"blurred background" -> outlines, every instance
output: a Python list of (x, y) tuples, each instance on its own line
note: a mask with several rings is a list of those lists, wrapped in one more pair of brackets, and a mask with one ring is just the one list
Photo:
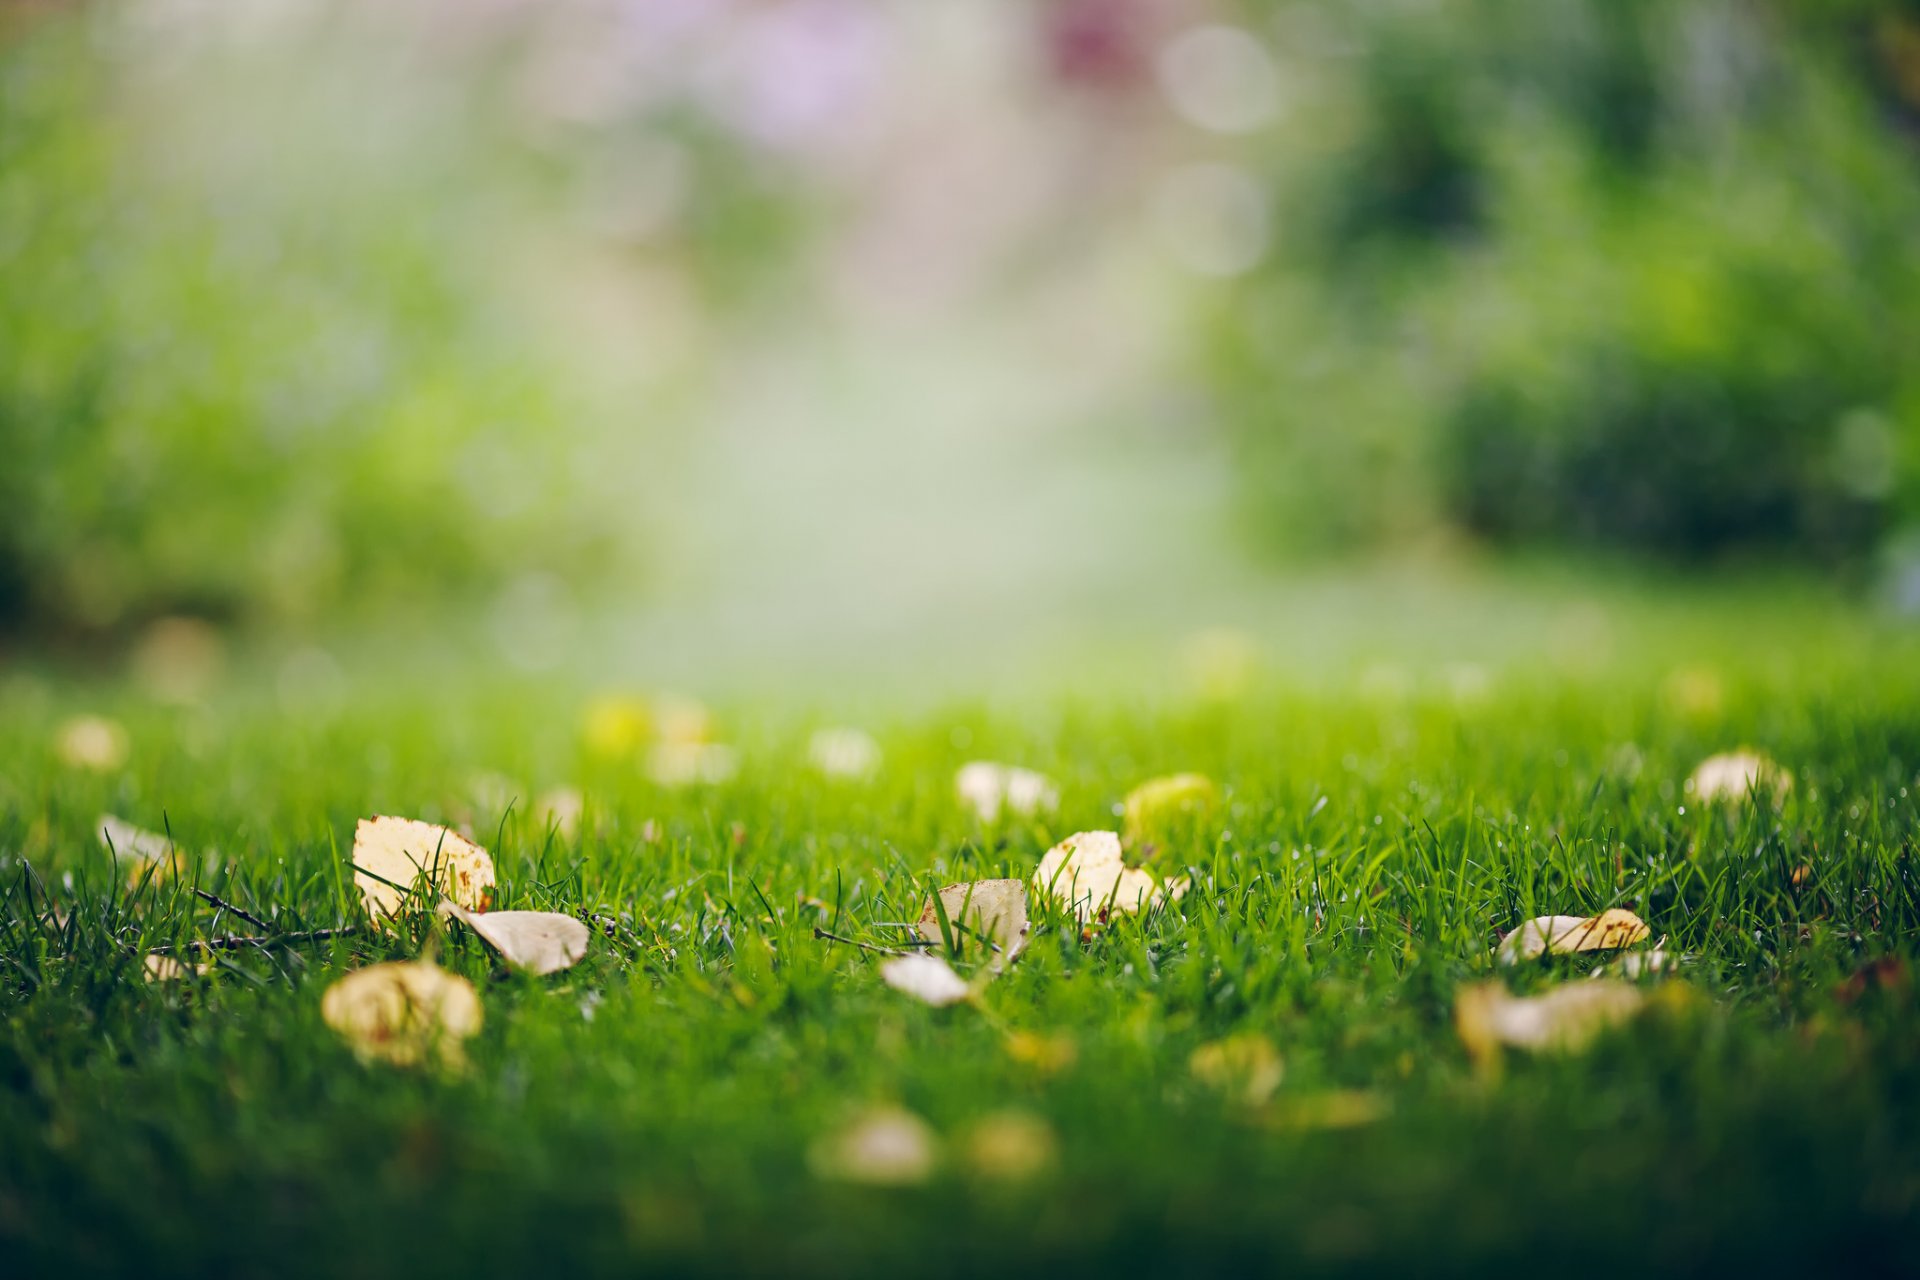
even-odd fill
[[(237, 641), (277, 655), (282, 681), (329, 681), (350, 635), (401, 635), (524, 670), (694, 681), (713, 671), (994, 669), (1014, 652), (1074, 653), (1086, 638), (1188, 634), (1204, 667), (1235, 662), (1234, 627), (1285, 629), (1329, 647), (1431, 615), (1519, 637), (1546, 617), (1590, 634), (1594, 583), (1806, 581), (1888, 613), (1920, 610), (1920, 12), (1916, 0), (1274, 0), (1018, 0), (984, 6), (845, 0), (179, 0), (0, 4), (0, 653), (121, 665), (187, 684)], [(1551, 582), (1546, 613), (1502, 585)]]

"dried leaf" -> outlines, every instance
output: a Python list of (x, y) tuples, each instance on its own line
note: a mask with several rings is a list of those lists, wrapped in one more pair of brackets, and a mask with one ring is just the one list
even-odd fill
[(451, 829), (420, 821), (386, 816), (358, 822), (352, 854), (356, 880), (370, 917), (377, 920), (397, 914), (405, 899), (404, 890), (411, 888), (422, 875), (426, 876), (436, 893), (472, 910), (485, 910), (495, 883), (493, 863), (486, 851)]
[(1043, 1034), (1027, 1031), (1012, 1031), (1005, 1037), (1004, 1049), (1011, 1060), (1034, 1069), (1045, 1075), (1054, 1075), (1071, 1068), (1077, 1059), (1077, 1046), (1072, 1038), (1063, 1033)]
[(972, 990), (944, 959), (924, 953), (916, 953), (890, 959), (881, 964), (880, 973), (887, 984), (936, 1008), (963, 1002), (971, 998)]
[[(939, 889), (939, 898), (951, 928), (972, 930), (975, 936), (989, 939), (998, 950), (994, 965), (995, 971), (1018, 956), (1026, 946), (1029, 928), (1026, 884), (1019, 880), (1009, 878), (951, 884)], [(916, 926), (921, 936), (936, 945), (944, 944), (938, 915), (932, 898), (928, 898)]]
[(150, 877), (157, 880), (176, 875), (187, 869), (187, 859), (166, 835), (144, 829), (112, 815), (102, 814), (95, 824), (102, 843), (119, 861), (127, 864), (127, 882), (134, 887)]
[(1792, 789), (1792, 775), (1780, 765), (1750, 749), (1709, 756), (1697, 766), (1685, 783), (1686, 793), (1702, 803), (1737, 802), (1747, 800), (1754, 791), (1764, 789), (1778, 798)]
[(58, 758), (67, 767), (98, 772), (111, 772), (118, 769), (125, 763), (129, 753), (129, 740), (126, 731), (117, 721), (101, 716), (88, 714), (72, 717), (62, 723), (56, 732), (55, 748)]
[(1667, 951), (1662, 943), (1647, 952), (1625, 955), (1608, 964), (1607, 969), (1617, 973), (1628, 980), (1636, 980), (1644, 976), (1653, 975), (1669, 972), (1680, 964), (1686, 957)]
[(1189, 1069), (1196, 1079), (1240, 1104), (1256, 1107), (1265, 1103), (1279, 1087), (1283, 1076), (1283, 1063), (1279, 1052), (1267, 1037), (1256, 1032), (1245, 1032), (1201, 1045), (1189, 1058)]
[(475, 913), (444, 899), (438, 907), (440, 913), (460, 920), (496, 950), (512, 966), (541, 976), (569, 968), (585, 956), (590, 932), (580, 920), (561, 913), (516, 910)]
[(821, 729), (812, 735), (809, 744), (809, 757), (814, 767), (829, 778), (854, 781), (868, 779), (878, 772), (882, 756), (880, 745), (871, 735), (858, 728), (838, 727)]
[(1592, 917), (1556, 916), (1538, 917), (1524, 922), (1502, 941), (1498, 953), (1500, 963), (1509, 965), (1550, 953), (1560, 954), (1619, 949), (1637, 944), (1650, 936), (1650, 929), (1637, 915), (1624, 909), (1614, 908)]
[(857, 1116), (843, 1128), (816, 1141), (809, 1155), (809, 1165), (817, 1176), (828, 1179), (882, 1186), (911, 1186), (927, 1181), (938, 1161), (938, 1141), (930, 1127), (915, 1114), (895, 1107), (878, 1107)]
[(578, 789), (568, 786), (556, 786), (543, 792), (535, 801), (533, 815), (543, 834), (548, 829), (555, 831), (563, 839), (571, 840), (578, 832), (585, 805), (584, 797)]
[(445, 1066), (455, 1067), (465, 1062), (461, 1042), (480, 1030), (483, 1010), (472, 986), (464, 979), (421, 961), (379, 963), (344, 976), (327, 989), (320, 1008), (325, 1022), (346, 1039), (363, 1061), (382, 1060), (399, 1065), (417, 1065), (434, 1052)]
[(1053, 782), (1044, 775), (1029, 769), (991, 762), (977, 761), (966, 764), (956, 773), (955, 786), (959, 799), (974, 810), (984, 822), (995, 822), (1004, 812), (1022, 816), (1030, 816), (1042, 810), (1052, 810), (1058, 806), (1058, 792)]
[(1119, 836), (1112, 831), (1077, 832), (1044, 854), (1032, 881), (1035, 888), (1055, 901), (1073, 910), (1083, 924), (1108, 910), (1125, 913), (1147, 910), (1183, 896), (1189, 884), (1186, 877), (1173, 878), (1162, 885), (1149, 871), (1125, 866)]
[(1198, 773), (1182, 773), (1149, 780), (1134, 788), (1125, 798), (1123, 805), (1124, 829), (1129, 842), (1137, 842), (1165, 832), (1169, 827), (1184, 820), (1204, 818), (1218, 805), (1219, 792), (1212, 780)]
[(1567, 983), (1534, 997), (1514, 997), (1496, 982), (1465, 988), (1456, 1000), (1456, 1030), (1470, 1054), (1484, 1065), (1495, 1061), (1502, 1045), (1533, 1051), (1579, 1051), (1605, 1030), (1630, 1020), (1647, 1002), (1642, 989), (1617, 979), (1602, 978), (1591, 981)]
[(144, 957), (144, 978), (148, 983), (174, 981), (190, 976), (203, 976), (211, 971), (211, 966), (203, 962), (189, 966), (168, 955), (158, 954), (149, 954)]
[(1047, 1171), (1058, 1161), (1058, 1142), (1052, 1127), (1042, 1118), (1027, 1111), (1005, 1110), (983, 1116), (970, 1127), (962, 1141), (967, 1164), (974, 1173), (985, 1178), (1010, 1182), (1027, 1181)]

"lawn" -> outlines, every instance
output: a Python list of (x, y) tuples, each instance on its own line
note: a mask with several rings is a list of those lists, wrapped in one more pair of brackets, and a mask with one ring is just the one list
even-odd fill
[[(1609, 603), (1614, 642), (1596, 658), (1558, 630), (1508, 634), (1491, 662), (1289, 659), (1313, 619), (1270, 617), (1198, 687), (1094, 664), (1019, 697), (714, 697), (714, 732), (738, 753), (733, 778), (678, 787), (651, 780), (626, 745), (582, 732), (595, 687), (583, 679), (503, 680), (465, 666), (303, 701), (242, 663), (223, 690), (191, 708), (159, 706), (116, 677), (24, 666), (0, 683), (0, 1250), (6, 1274), (382, 1275), (595, 1270), (743, 1275), (1269, 1272), (1521, 1268), (1580, 1275), (1813, 1266), (1890, 1273), (1920, 1269), (1920, 1026), (1907, 973), (1920, 935), (1915, 778), (1920, 748), (1920, 641), (1816, 589), (1787, 603)], [(1184, 770), (1214, 779), (1220, 804), (1128, 849), (1193, 888), (1161, 910), (1081, 924), (1035, 894), (1029, 947), (969, 1004), (928, 1008), (881, 980), (934, 885), (1030, 873), (1061, 837), (1120, 825), (1120, 801), (1140, 781)], [(597, 930), (581, 964), (543, 979), (509, 971), (471, 932), (425, 913), (369, 929), (347, 865), (357, 820), (378, 813), (466, 826), (497, 862), (495, 905), (585, 914)], [(1488, 981), (1525, 994), (1587, 981), (1609, 953), (1496, 965), (1500, 937), (1526, 918), (1632, 909), (1679, 964), (1643, 978), (1645, 1010), (1575, 1051), (1470, 1055), (1455, 1029), (1460, 993)], [(426, 954), (479, 989), (485, 1021), (458, 1070), (365, 1063), (321, 1019), (322, 991), (351, 968)], [(932, 1168), (889, 1186), (831, 1175), (830, 1143), (875, 1107), (904, 1109), (926, 1125)], [(954, 797), (955, 770), (978, 758), (1031, 766), (1057, 782), (1058, 811), (984, 821)], [(1785, 794), (1702, 805), (1682, 785), (1701, 758), (1747, 745), (1792, 771)], [(102, 813), (173, 834), (186, 866), (130, 885), (95, 834)], [(883, 757), (870, 779), (829, 778), (808, 757), (812, 730), (850, 720), (875, 735)], [(55, 748), (62, 726), (83, 712), (114, 717), (127, 736), (125, 762), (75, 768)], [(205, 977), (144, 982), (147, 952), (235, 934), (276, 940), (217, 951)], [(564, 783), (586, 799), (570, 834), (533, 816), (539, 794)], [(1209, 1071), (1207, 1047), (1228, 1038), (1245, 1070)], [(955, 969), (980, 975), (980, 949), (963, 938)]]

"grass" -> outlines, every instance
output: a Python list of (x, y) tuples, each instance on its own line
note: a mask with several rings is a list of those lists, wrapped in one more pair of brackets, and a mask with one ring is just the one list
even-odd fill
[[(1523, 1267), (1633, 1273), (1812, 1266), (1898, 1272), (1920, 1267), (1920, 1021), (1896, 963), (1848, 984), (1872, 960), (1912, 960), (1920, 921), (1915, 782), (1920, 756), (1920, 644), (1850, 611), (1798, 627), (1725, 615), (1676, 641), (1645, 632), (1595, 666), (1513, 661), (1474, 681), (1410, 666), (1402, 678), (1261, 680), (1225, 701), (1124, 686), (1003, 705), (957, 700), (865, 715), (886, 756), (873, 782), (831, 782), (805, 763), (813, 711), (761, 698), (719, 710), (742, 771), (724, 786), (666, 790), (580, 746), (577, 687), (429, 681), (294, 713), (245, 682), (198, 710), (157, 709), (114, 681), (47, 674), (0, 684), (0, 1257), (8, 1274), (406, 1275), (462, 1269), (808, 1275), (1101, 1271), (1115, 1274)], [(1116, 825), (1115, 804), (1143, 778), (1191, 768), (1226, 788), (1220, 816), (1152, 852), (1196, 881), (1179, 907), (1083, 935), (1057, 912), (1037, 914), (1031, 949), (970, 1008), (927, 1009), (885, 987), (869, 952), (816, 939), (813, 930), (896, 944), (934, 883), (1026, 873), (1061, 835)], [(383, 811), (469, 824), (497, 858), (501, 906), (601, 912), (621, 922), (574, 970), (541, 980), (503, 972), (475, 939), (423, 916), (396, 933), (223, 951), (208, 979), (143, 983), (143, 951), (242, 929), (195, 886), (289, 934), (353, 923), (358, 911), (343, 869), (355, 819)], [(1630, 906), (1691, 960), (1657, 1010), (1575, 1055), (1509, 1058), (1497, 1074), (1475, 1068), (1452, 1029), (1458, 990), (1492, 978), (1526, 991), (1581, 977), (1597, 957), (1495, 971), (1498, 936), (1526, 917)], [(319, 1019), (320, 992), (351, 967), (426, 951), (480, 987), (487, 1021), (459, 1075), (362, 1065)], [(941, 1136), (946, 1158), (925, 1186), (870, 1188), (816, 1177), (808, 1150), (864, 1105), (910, 1108)], [(977, 757), (1034, 765), (1060, 782), (1057, 816), (983, 824), (953, 800), (954, 768)], [(1678, 787), (1701, 756), (1746, 743), (1766, 749), (1796, 774), (1781, 804), (1700, 809)], [(220, 854), (185, 877), (128, 889), (91, 832), (107, 811)], [(1188, 1061), (1202, 1044), (1247, 1031), (1270, 1037), (1286, 1071), (1272, 1102), (1249, 1107), (1195, 1080)], [(1057, 1163), (1026, 1183), (982, 1176), (966, 1156), (973, 1125), (1007, 1109), (1038, 1117), (1057, 1139)], [(50, 745), (61, 718), (82, 709), (119, 716), (134, 747), (126, 767), (97, 775), (60, 766)], [(526, 818), (527, 796), (560, 781), (589, 797), (581, 834), (564, 839)], [(1008, 1051), (1018, 1031), (1072, 1047), (1067, 1065)], [(513, 779), (514, 807), (473, 784), (482, 769)], [(1334, 1125), (1357, 1090), (1378, 1117)], [(1707, 653), (1711, 674), (1672, 675)]]

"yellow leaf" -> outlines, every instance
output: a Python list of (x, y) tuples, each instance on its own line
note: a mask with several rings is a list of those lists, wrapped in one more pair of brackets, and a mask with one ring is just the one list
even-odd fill
[(478, 996), (467, 981), (422, 961), (380, 963), (348, 974), (327, 988), (320, 1010), (326, 1023), (344, 1037), (363, 1060), (382, 1060), (399, 1065), (416, 1065), (435, 1052), (445, 1066), (459, 1066), (464, 1060), (461, 1042), (479, 1031), (483, 1016)]
[(1283, 1064), (1280, 1054), (1268, 1038), (1256, 1032), (1244, 1032), (1199, 1046), (1189, 1058), (1189, 1069), (1196, 1079), (1238, 1103), (1256, 1107), (1266, 1102), (1280, 1085), (1283, 1075)]
[(1123, 801), (1124, 829), (1129, 842), (1136, 842), (1164, 833), (1184, 820), (1207, 818), (1220, 801), (1218, 789), (1211, 779), (1197, 773), (1182, 773), (1149, 780), (1134, 788)]
[(1546, 954), (1561, 954), (1618, 949), (1638, 944), (1651, 935), (1648, 926), (1633, 912), (1615, 907), (1592, 917), (1556, 916), (1539, 917), (1526, 921), (1502, 941), (1498, 954), (1501, 963), (1509, 965)]
[(587, 753), (602, 760), (611, 761), (631, 758), (652, 734), (652, 716), (644, 700), (624, 695), (601, 695), (589, 703), (583, 718), (582, 736)]
[[(939, 890), (939, 899), (958, 942), (988, 938), (998, 950), (994, 965), (995, 971), (1024, 951), (1028, 937), (1027, 892), (1023, 881), (1007, 878), (948, 885)], [(928, 898), (916, 926), (921, 936), (935, 945), (944, 944), (938, 915), (932, 898)], [(974, 938), (966, 940), (958, 931), (963, 927), (973, 932)]]
[(971, 998), (973, 993), (968, 984), (941, 958), (923, 953), (916, 953), (889, 959), (880, 965), (881, 976), (888, 985), (929, 1005), (941, 1007), (963, 1002)]
[(1010, 1182), (1027, 1181), (1045, 1172), (1057, 1162), (1058, 1143), (1052, 1127), (1041, 1117), (1020, 1110), (1003, 1110), (984, 1116), (972, 1125), (962, 1141), (967, 1164), (975, 1174), (985, 1178)]
[(1160, 884), (1150, 871), (1125, 866), (1119, 835), (1109, 831), (1080, 832), (1059, 843), (1045, 854), (1032, 878), (1034, 888), (1073, 911), (1083, 924), (1106, 911), (1129, 913), (1148, 910), (1184, 895), (1189, 883), (1184, 876)]
[(168, 955), (149, 954), (144, 957), (145, 979), (148, 983), (174, 981), (190, 976), (202, 976), (210, 972), (211, 965), (203, 962), (188, 966)]
[(1005, 1036), (1004, 1047), (1007, 1054), (1014, 1061), (1033, 1068), (1044, 1075), (1057, 1074), (1072, 1067), (1077, 1059), (1077, 1047), (1074, 1041), (1064, 1034), (1045, 1035), (1028, 1031), (1014, 1031)]
[(1021, 816), (1030, 816), (1042, 810), (1052, 810), (1058, 806), (1058, 790), (1046, 776), (1032, 770), (993, 762), (975, 761), (965, 765), (956, 773), (955, 788), (959, 799), (977, 813), (983, 822), (994, 822), (1005, 812)]
[(1632, 1018), (1644, 1005), (1647, 997), (1640, 988), (1616, 979), (1604, 978), (1564, 984), (1534, 997), (1514, 997), (1496, 982), (1465, 988), (1456, 999), (1456, 1029), (1469, 1053), (1484, 1066), (1496, 1062), (1501, 1046), (1537, 1051), (1576, 1051), (1585, 1047), (1599, 1034)]
[(473, 912), (444, 899), (439, 906), (440, 913), (460, 920), (496, 950), (510, 965), (541, 976), (569, 968), (585, 956), (590, 932), (582, 922), (570, 916), (552, 912), (518, 911)]
[(99, 772), (111, 772), (118, 769), (125, 763), (129, 753), (129, 740), (125, 730), (117, 721), (101, 716), (88, 714), (69, 718), (59, 726), (55, 739), (55, 751), (61, 762), (68, 767)]
[(1698, 765), (1685, 783), (1686, 793), (1702, 803), (1737, 802), (1747, 800), (1754, 791), (1763, 789), (1778, 798), (1792, 789), (1792, 774), (1776, 763), (1750, 749), (1709, 756)]
[(931, 1128), (916, 1115), (897, 1107), (877, 1107), (862, 1113), (842, 1128), (816, 1141), (809, 1155), (809, 1164), (817, 1176), (827, 1179), (882, 1186), (907, 1186), (922, 1183), (931, 1175), (938, 1161), (938, 1142)]
[(424, 875), (437, 893), (468, 909), (485, 910), (495, 883), (493, 863), (486, 851), (451, 829), (420, 821), (386, 816), (358, 822), (352, 856), (356, 882), (370, 916), (376, 920), (396, 914), (402, 906), (406, 892)]

